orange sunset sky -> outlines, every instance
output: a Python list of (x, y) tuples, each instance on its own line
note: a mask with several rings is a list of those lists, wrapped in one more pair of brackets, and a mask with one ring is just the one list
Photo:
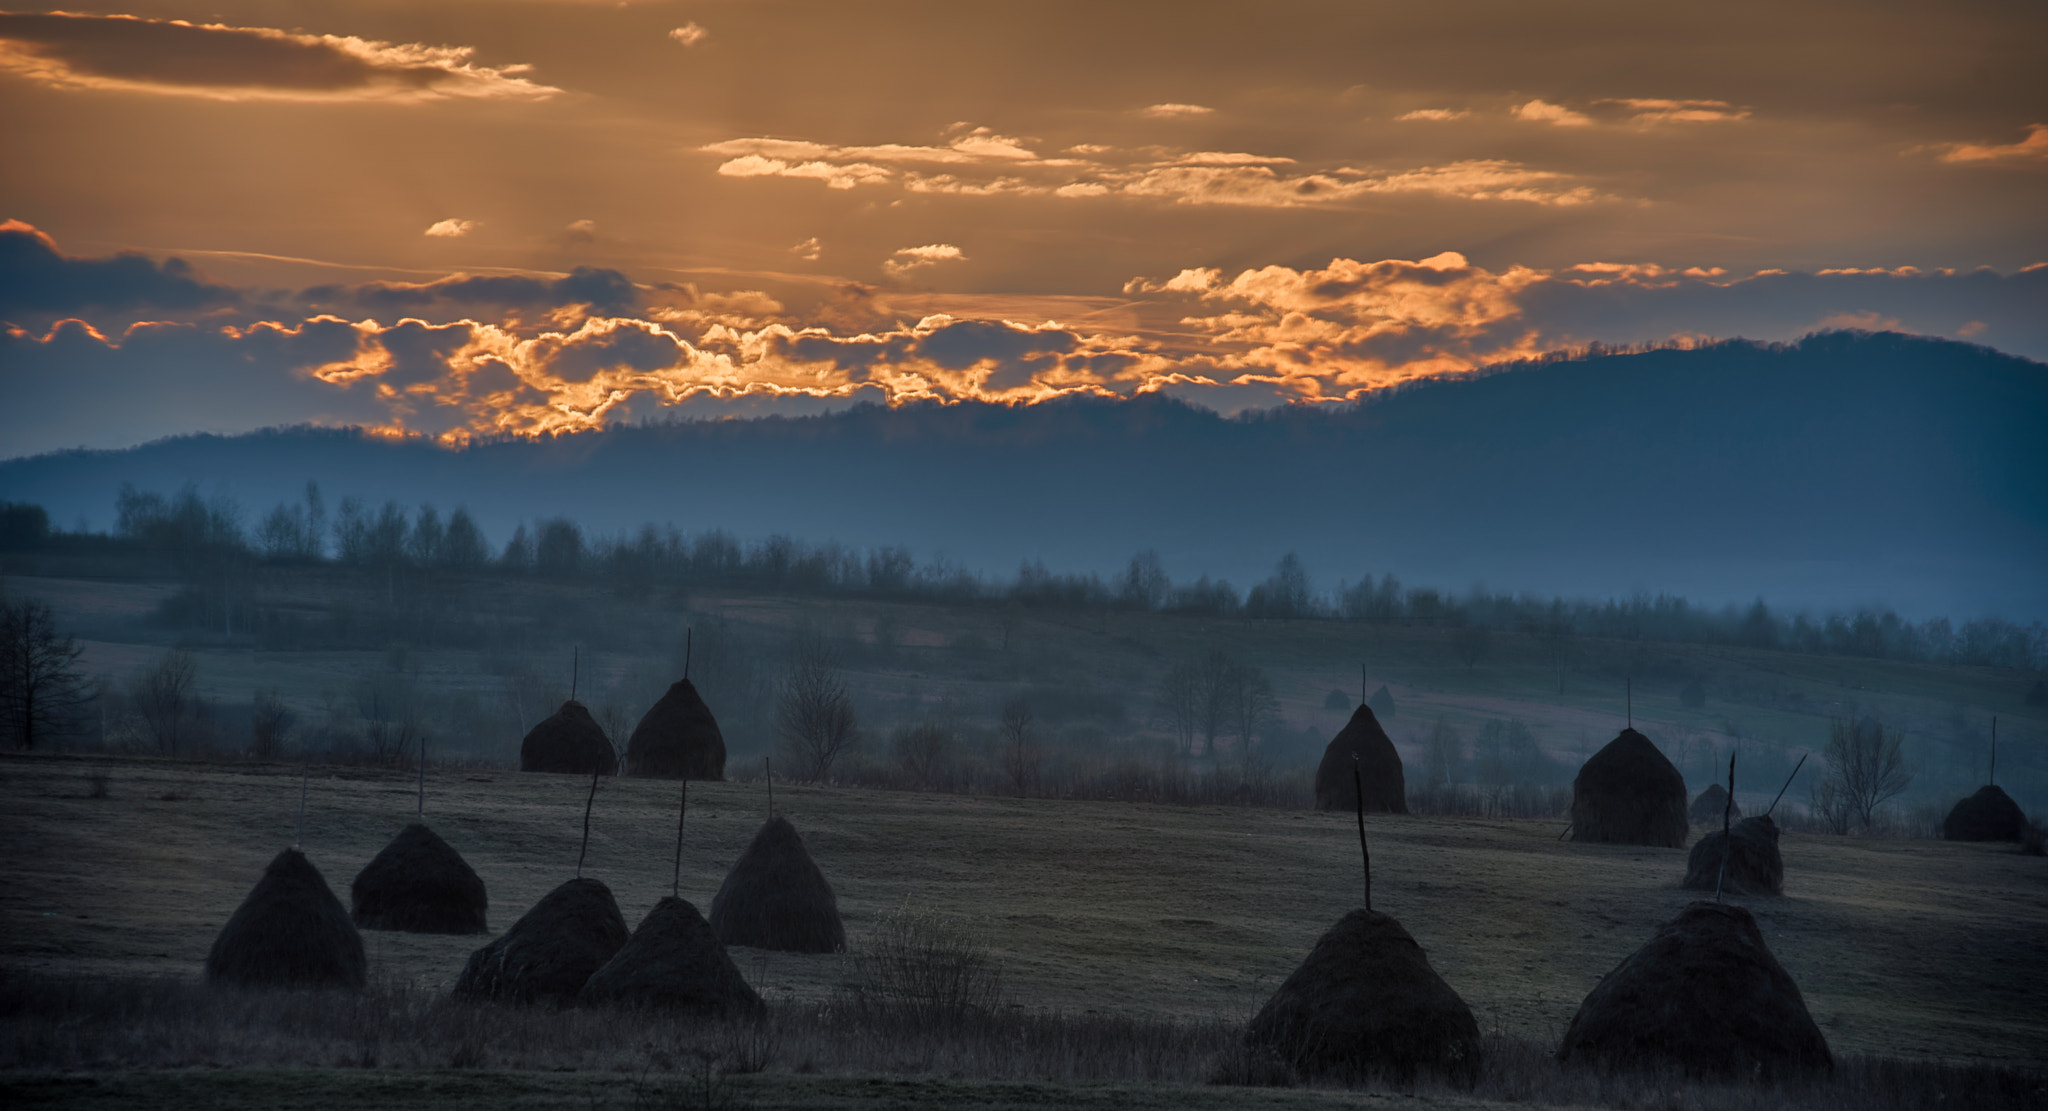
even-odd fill
[(1899, 328), (2048, 359), (2048, 4), (1999, 3), (834, 3), (752, 0), (133, 3), (0, 13), (0, 443), (5, 455), (306, 421), (356, 423), (444, 437), (582, 429), (622, 419), (815, 411), (864, 399), (1001, 399), (1163, 390), (1218, 409), (1343, 399), (1380, 386), (1575, 346), (1737, 336), (1785, 340), (1823, 327)]

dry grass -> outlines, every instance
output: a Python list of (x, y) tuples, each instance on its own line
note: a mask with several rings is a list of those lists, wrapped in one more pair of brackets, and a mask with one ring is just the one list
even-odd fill
[[(816, 957), (734, 950), (736, 962), (774, 1007), (770, 1074), (732, 1082), (769, 1106), (836, 1106), (845, 1093), (811, 1074), (959, 1077), (962, 1084), (1152, 1085), (1186, 1093), (1217, 1072), (1241, 1024), (1337, 916), (1358, 903), (1356, 843), (1348, 816), (1257, 809), (1003, 799), (779, 786), (775, 797), (839, 892), (850, 952)], [(1689, 1086), (1665, 1099), (1655, 1081), (1554, 1070), (1547, 1055), (1587, 989), (1685, 903), (1683, 851), (1563, 844), (1555, 822), (1414, 817), (1372, 819), (1375, 906), (1399, 917), (1478, 1016), (1496, 1052), (1480, 1091), (1433, 1097), (1655, 1107), (1916, 1106), (1890, 1088), (1928, 1094), (1974, 1083), (2038, 1088), (2048, 1030), (2048, 945), (2039, 929), (2048, 862), (2007, 847), (1786, 835), (1787, 897), (1747, 901), (1845, 1066), (1835, 1086), (1798, 1094)], [(194, 984), (208, 945), (273, 853), (293, 838), (298, 768), (280, 765), (211, 766), (147, 760), (13, 756), (0, 768), (0, 964), (10, 969), (0, 1063), (10, 1069), (182, 1067), (572, 1068), (616, 1075), (689, 1069), (689, 1055), (724, 1027), (457, 1007), (442, 999), (476, 939), (368, 932), (375, 990), (361, 997), (208, 994)], [(470, 770), (430, 777), (427, 818), (486, 879), (499, 931), (573, 869), (586, 778)], [(893, 1009), (849, 1005), (863, 955), (886, 952), (884, 922), (906, 913), (974, 923), (1015, 1007), (973, 1008), (940, 1027)], [(413, 782), (402, 770), (315, 768), (304, 844), (338, 893), (411, 815)], [(671, 783), (608, 779), (599, 790), (587, 873), (610, 884), (630, 920), (667, 891), (674, 830)], [(763, 818), (759, 785), (692, 784), (683, 893), (702, 904)], [(87, 798), (86, 768), (106, 769), (109, 797)], [(631, 1107), (629, 1088), (583, 1098)], [(1233, 1087), (1232, 1100), (1251, 1106), (1269, 1095)]]

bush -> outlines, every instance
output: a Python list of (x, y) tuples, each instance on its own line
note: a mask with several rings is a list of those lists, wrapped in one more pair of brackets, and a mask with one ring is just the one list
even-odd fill
[(967, 1015), (993, 1013), (1005, 1002), (1002, 967), (981, 931), (952, 918), (921, 910), (900, 910), (884, 915), (856, 962), (857, 984), (855, 991), (860, 1004), (904, 1012), (918, 1022), (935, 1026), (954, 1022)]

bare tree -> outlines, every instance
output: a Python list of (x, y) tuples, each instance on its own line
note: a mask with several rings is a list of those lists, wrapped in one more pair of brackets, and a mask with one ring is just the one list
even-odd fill
[(282, 750), (287, 735), (295, 720), (295, 716), (274, 691), (257, 691), (252, 700), (251, 723), (251, 754), (260, 759), (272, 758)]
[(1231, 673), (1228, 688), (1227, 723), (1236, 745), (1242, 778), (1247, 783), (1263, 779), (1264, 767), (1259, 755), (1258, 740), (1280, 721), (1280, 706), (1269, 679), (1261, 669), (1247, 665), (1238, 665)]
[(1913, 778), (1901, 751), (1902, 734), (1897, 729), (1887, 729), (1876, 716), (1834, 720), (1825, 754), (1831, 770), (1826, 782), (1837, 792), (1835, 805), (1846, 810), (1846, 816), (1868, 829), (1878, 808), (1907, 789)]
[(175, 756), (181, 742), (191, 735), (197, 708), (192, 689), (196, 676), (196, 663), (189, 652), (175, 649), (165, 654), (157, 665), (137, 678), (131, 685), (131, 698), (157, 746)]
[(1197, 722), (1209, 755), (1215, 755), (1217, 735), (1228, 725), (1236, 685), (1242, 681), (1241, 665), (1220, 650), (1213, 650), (1197, 664), (1198, 697), (1197, 706)]
[(1451, 637), (1454, 652), (1469, 670), (1491, 650), (1491, 632), (1485, 625), (1468, 625), (1456, 630)]
[(40, 743), (77, 731), (78, 712), (90, 701), (93, 692), (76, 663), (83, 651), (71, 636), (58, 636), (50, 606), (36, 599), (25, 599), (0, 605), (0, 734), (22, 748), (33, 749)]
[(928, 720), (914, 725), (899, 727), (891, 737), (892, 756), (920, 789), (930, 789), (941, 776), (954, 744), (953, 730), (940, 722)]
[(1005, 703), (998, 727), (1004, 750), (1005, 767), (1019, 796), (1025, 795), (1037, 765), (1037, 754), (1030, 735), (1033, 718), (1026, 701), (1022, 696), (1014, 696)]
[(1199, 731), (1204, 697), (1201, 670), (1195, 662), (1183, 662), (1172, 667), (1162, 680), (1156, 695), (1158, 714), (1161, 721), (1174, 735), (1180, 752), (1193, 755), (1195, 737)]
[(1440, 714), (1435, 720), (1424, 749), (1423, 764), (1423, 787), (1433, 790), (1449, 786), (1457, 781), (1460, 767), (1463, 762), (1463, 742), (1456, 729)]
[(838, 676), (828, 649), (812, 635), (797, 640), (777, 698), (777, 725), (783, 744), (800, 777), (812, 780), (825, 780), (834, 761), (858, 744), (858, 729), (850, 694)]

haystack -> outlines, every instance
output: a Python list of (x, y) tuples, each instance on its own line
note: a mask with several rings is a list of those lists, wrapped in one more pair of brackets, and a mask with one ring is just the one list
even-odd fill
[(1833, 1063), (1827, 1043), (1810, 1016), (1795, 983), (1773, 956), (1749, 911), (1736, 905), (1702, 901), (1692, 903), (1603, 979), (1584, 1000), (1566, 1033), (1557, 1058), (1620, 1068), (1678, 1068), (1689, 1076), (1778, 1081), (1809, 1071), (1831, 1071)]
[[(1724, 892), (1757, 896), (1782, 894), (1784, 873), (1779, 847), (1779, 829), (1767, 814), (1735, 822), (1726, 834), (1718, 828), (1702, 836), (1692, 847), (1682, 887), (1695, 890), (1715, 891), (1719, 882)], [(1721, 879), (1724, 854), (1726, 858), (1725, 883)]]
[(1397, 716), (1394, 698), (1386, 685), (1382, 684), (1366, 701), (1366, 705), (1370, 706), (1378, 716), (1391, 720)]
[(1571, 836), (1576, 841), (1682, 847), (1688, 836), (1686, 792), (1682, 775), (1644, 735), (1628, 727), (1613, 741), (1589, 758), (1574, 779)]
[(1353, 1078), (1380, 1073), (1405, 1082), (1423, 1067), (1467, 1079), (1476, 1074), (1480, 1059), (1480, 1033), (1469, 1008), (1431, 967), (1423, 950), (1393, 917), (1361, 908), (1346, 915), (1321, 938), (1304, 961), (1249, 1023), (1244, 1040), (1250, 1049), (1273, 1054), (1305, 1074)]
[(424, 824), (410, 822), (355, 878), (352, 884), (351, 917), (358, 928), (424, 933), (465, 934), (486, 932), (487, 893), (483, 882), (459, 853)]
[[(1359, 782), (1363, 782), (1364, 808), (1372, 812), (1407, 813), (1404, 772), (1400, 756), (1369, 705), (1359, 705), (1347, 725), (1327, 746), (1315, 777), (1315, 805), (1317, 810), (1353, 810), (1359, 802)], [(1357, 757), (1358, 781), (1354, 780), (1354, 752)]]
[(2021, 841), (2027, 825), (2024, 815), (2015, 801), (1996, 785), (1987, 785), (1974, 794), (1958, 802), (1946, 817), (1943, 827), (1943, 838), (1956, 841)]
[(692, 682), (685, 678), (673, 684), (639, 721), (628, 743), (626, 758), (628, 775), (667, 778), (686, 778), (696, 780), (722, 780), (726, 757), (726, 747), (717, 722)]
[(674, 1010), (707, 1015), (754, 1013), (763, 1008), (762, 1000), (743, 978), (710, 926), (692, 903), (672, 896), (660, 900), (613, 958), (592, 975), (579, 995), (582, 1003)]
[(588, 775), (594, 771), (606, 775), (615, 774), (617, 759), (612, 744), (584, 705), (572, 699), (564, 703), (558, 712), (534, 726), (522, 741), (520, 769), (526, 772), (555, 772)]
[(256, 987), (337, 987), (360, 991), (366, 983), (366, 956), (359, 933), (320, 873), (297, 848), (284, 850), (268, 864), (263, 875), (217, 936), (204, 966), (209, 983)]
[(836, 895), (790, 823), (780, 816), (769, 818), (731, 869), (712, 902), (709, 924), (722, 944), (811, 953), (841, 952), (845, 947), (844, 928), (836, 904)]
[[(1719, 784), (1711, 784), (1694, 799), (1688, 815), (1691, 825), (1720, 827), (1724, 822), (1724, 810), (1729, 800), (1727, 790)], [(1738, 820), (1743, 816), (1738, 803), (1729, 816)]]
[(593, 879), (577, 877), (554, 889), (498, 938), (473, 953), (454, 987), (457, 998), (488, 999), (525, 1003), (545, 1001), (566, 1005), (575, 999), (589, 978), (624, 946), (629, 936), (621, 914), (608, 887)]

